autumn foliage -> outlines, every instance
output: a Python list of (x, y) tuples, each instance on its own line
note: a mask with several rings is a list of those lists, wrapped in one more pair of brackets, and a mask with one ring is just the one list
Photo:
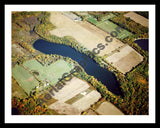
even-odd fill
[[(15, 114), (18, 115), (49, 115), (50, 113), (46, 105), (44, 104), (41, 106), (39, 103), (39, 102), (35, 96), (30, 96), (24, 99), (22, 99), (15, 97), (12, 98), (12, 114), (15, 115)], [(15, 112), (16, 109), (16, 114)]]

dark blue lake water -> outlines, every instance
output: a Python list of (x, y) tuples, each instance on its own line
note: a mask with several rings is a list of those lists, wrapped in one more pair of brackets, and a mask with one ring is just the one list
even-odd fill
[(141, 49), (149, 52), (149, 46), (148, 41), (149, 43), (148, 39), (140, 39), (133, 41), (138, 44), (141, 48)]
[[(102, 82), (108, 89), (108, 90), (117, 95), (122, 95), (122, 94), (119, 87), (120, 86), (118, 81), (116, 79), (115, 75), (111, 72), (106, 69), (103, 68), (98, 65), (95, 61), (84, 54), (81, 53), (76, 51), (76, 50), (66, 45), (59, 44), (53, 43), (40, 39), (34, 42), (33, 47), (43, 53), (48, 54), (56, 54), (61, 55), (67, 57), (69, 57), (76, 61), (83, 67), (87, 74), (94, 76), (98, 80)], [(86, 64), (83, 63), (81, 62), (86, 62)], [(86, 60), (84, 59), (85, 57), (86, 59)], [(87, 60), (89, 61), (86, 61)]]

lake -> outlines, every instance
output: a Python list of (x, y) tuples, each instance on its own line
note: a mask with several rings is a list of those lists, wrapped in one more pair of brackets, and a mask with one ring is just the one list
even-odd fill
[[(102, 82), (108, 89), (108, 90), (117, 95), (122, 95), (122, 92), (120, 90), (120, 85), (118, 81), (116, 79), (115, 75), (110, 71), (99, 66), (94, 60), (90, 58), (86, 55), (77, 51), (69, 46), (60, 44), (53, 43), (40, 39), (39, 39), (35, 41), (33, 45), (34, 48), (45, 54), (56, 54), (71, 58), (75, 61), (76, 61), (83, 67), (87, 74), (94, 76), (98, 80)], [(84, 65), (83, 63), (79, 63), (86, 60), (83, 58), (86, 58), (88, 60), (85, 66)]]
[(133, 41), (138, 44), (141, 48), (142, 50), (149, 51), (148, 47), (149, 49), (148, 39), (140, 39)]

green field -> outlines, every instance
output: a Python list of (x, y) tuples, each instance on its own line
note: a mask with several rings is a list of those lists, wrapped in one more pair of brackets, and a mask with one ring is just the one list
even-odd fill
[(12, 74), (13, 76), (19, 84), (19, 86), (20, 84), (22, 88), (29, 94), (31, 90), (35, 87), (39, 85), (39, 82), (27, 71), (21, 66), (20, 65), (16, 65), (12, 70)]
[[(113, 31), (116, 31), (115, 27), (116, 28), (119, 26), (115, 24), (108, 20), (116, 15), (113, 15), (115, 14), (109, 13), (111, 14), (104, 17), (102, 17), (102, 21), (98, 21), (92, 16), (88, 18), (87, 17), (87, 21), (88, 21), (93, 24), (107, 32), (110, 33)], [(122, 30), (120, 34), (119, 32), (117, 38), (123, 39), (133, 34), (127, 31), (128, 30), (123, 29), (123, 32)]]
[(34, 60), (29, 60), (31, 61), (28, 61), (23, 64), (28, 70), (33, 72), (34, 71), (38, 72), (40, 74), (36, 76), (38, 77), (37, 78), (42, 81), (45, 82), (47, 82), (52, 85), (56, 84), (59, 81), (57, 80), (63, 77), (61, 76), (65, 73), (69, 73), (72, 68), (73, 70), (73, 66), (63, 60), (60, 60), (48, 66), (42, 66), (38, 61)]
[(95, 24), (99, 22), (92, 16), (91, 16), (87, 18), (87, 22), (88, 21), (93, 24)]
[(116, 26), (118, 25), (116, 25), (111, 22), (107, 20), (105, 21), (101, 21), (95, 24), (97, 26), (110, 33), (111, 32), (116, 30), (114, 28), (118, 27)]
[[(107, 32), (111, 33), (112, 31), (116, 31), (115, 27), (116, 29), (118, 26), (110, 21), (108, 20), (104, 20), (106, 21), (101, 21), (95, 24), (96, 26), (102, 29)], [(124, 30), (120, 32), (122, 33), (118, 33), (117, 31), (118, 35), (117, 38), (123, 39), (133, 34), (127, 31), (128, 30), (122, 29)]]

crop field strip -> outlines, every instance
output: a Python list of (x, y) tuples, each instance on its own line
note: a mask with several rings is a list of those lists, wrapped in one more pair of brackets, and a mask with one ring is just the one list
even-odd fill
[(72, 104), (86, 95), (92, 91), (89, 87), (88, 89), (87, 89), (84, 91), (78, 94), (74, 97), (66, 101), (65, 102), (65, 103)]
[[(110, 32), (115, 31), (116, 26), (117, 27), (120, 27), (108, 20), (111, 18), (115, 16), (116, 15), (111, 14), (102, 18), (102, 21), (98, 21), (94, 18), (92, 16), (86, 19), (88, 20), (88, 21), (101, 29), (109, 33), (112, 33)], [(123, 29), (123, 31), (120, 31), (122, 32), (118, 34), (117, 38), (119, 38), (123, 39), (133, 34), (127, 31), (128, 30)]]
[(29, 94), (31, 90), (35, 87), (39, 85), (39, 82), (35, 79), (33, 75), (32, 75), (26, 70), (21, 66), (17, 65), (12, 69), (12, 74), (13, 76), (25, 91)]
[[(96, 23), (96, 26), (102, 29), (107, 32), (111, 33), (112, 31), (116, 31), (115, 28), (118, 27), (120, 27), (108, 20), (104, 20), (106, 21), (102, 21), (98, 23)], [(122, 30), (120, 34), (119, 32), (117, 38), (121, 38), (122, 39), (127, 37), (133, 34), (127, 31), (128, 30), (123, 29), (123, 32)]]

